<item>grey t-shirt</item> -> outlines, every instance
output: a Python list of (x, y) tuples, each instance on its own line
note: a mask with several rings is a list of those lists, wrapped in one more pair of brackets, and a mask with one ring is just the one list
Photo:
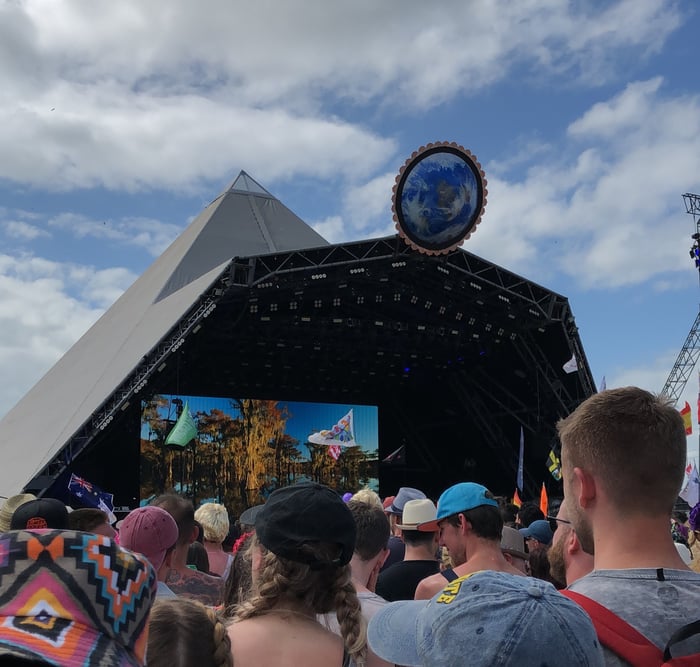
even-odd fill
[[(700, 574), (686, 570), (644, 568), (619, 570), (596, 570), (569, 585), (569, 589), (594, 599), (631, 625), (662, 650), (671, 636), (679, 628), (700, 618)], [(673, 651), (674, 657), (700, 651), (700, 635), (678, 644)], [(605, 648), (606, 666), (611, 667), (625, 667), (627, 663)]]
[[(385, 599), (371, 592), (366, 591), (364, 592), (358, 592), (357, 595), (360, 602), (364, 619), (368, 622), (379, 609), (389, 604)], [(340, 634), (340, 628), (335, 613), (329, 613), (319, 617), (319, 621), (335, 634)], [(349, 666), (355, 667), (355, 663), (352, 659)]]

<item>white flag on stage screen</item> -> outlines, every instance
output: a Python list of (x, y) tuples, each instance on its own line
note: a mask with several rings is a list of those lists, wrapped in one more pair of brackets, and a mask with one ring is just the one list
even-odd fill
[(308, 437), (308, 441), (314, 444), (323, 445), (333, 445), (345, 447), (357, 446), (354, 433), (353, 416), (353, 411), (351, 408), (348, 413), (343, 417), (329, 430), (322, 430), (312, 434)]

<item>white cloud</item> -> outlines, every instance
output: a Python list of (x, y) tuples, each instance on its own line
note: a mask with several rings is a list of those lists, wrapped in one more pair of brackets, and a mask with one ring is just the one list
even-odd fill
[(118, 242), (127, 245), (142, 247), (155, 257), (159, 256), (178, 235), (183, 230), (181, 226), (149, 218), (123, 218), (114, 220), (110, 219), (97, 220), (80, 214), (65, 212), (51, 217), (48, 222), (49, 226), (69, 233), (78, 238), (88, 237)]
[(659, 48), (682, 20), (677, 4), (660, 0), (617, 0), (604, 9), (554, 0), (464, 2), (449, 0), (437, 11), (425, 2), (378, 3), (367, 0), (329, 5), (319, 0), (239, 4), (224, 0), (209, 0), (194, 4), (170, 0), (95, 2), (30, 0), (0, 5), (0, 68), (4, 84), (0, 96), (0, 177), (44, 188), (66, 189), (98, 186), (130, 190), (161, 188), (193, 191), (203, 183), (244, 166), (268, 181), (303, 175), (326, 179), (337, 174), (354, 182), (372, 170), (383, 169), (396, 152), (396, 141), (381, 137), (350, 119), (355, 111), (364, 107), (424, 110), (503, 79), (516, 67), (531, 78), (560, 76), (562, 83), (610, 79), (624, 53), (640, 59)]
[(23, 240), (33, 240), (42, 237), (49, 237), (50, 235), (46, 230), (21, 220), (9, 220), (2, 223), (2, 227), (5, 234), (7, 237)]
[(13, 405), (70, 346), (84, 333), (136, 277), (130, 272), (123, 269), (98, 270), (93, 267), (57, 263), (29, 255), (18, 257), (0, 255), (0, 375), (8, 380), (0, 388), (0, 405), (5, 409)]

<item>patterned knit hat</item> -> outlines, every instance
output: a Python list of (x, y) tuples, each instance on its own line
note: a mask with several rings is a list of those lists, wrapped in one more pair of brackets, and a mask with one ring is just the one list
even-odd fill
[(0, 655), (11, 655), (28, 659), (40, 659), (52, 664), (70, 667), (131, 667), (145, 665), (148, 615), (156, 592), (156, 573), (145, 558), (121, 548), (113, 541), (100, 535), (68, 530), (37, 530), (33, 531), (11, 531), (0, 535)]

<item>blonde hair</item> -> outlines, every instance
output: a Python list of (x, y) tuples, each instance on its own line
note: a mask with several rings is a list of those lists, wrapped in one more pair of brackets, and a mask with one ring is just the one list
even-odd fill
[[(618, 511), (625, 513), (666, 514), (670, 515), (683, 482), (687, 446), (685, 430), (681, 416), (668, 400), (636, 387), (625, 387), (600, 392), (587, 399), (569, 416), (558, 422), (557, 429), (561, 440), (565, 474), (569, 474), (575, 466), (597, 474)], [(642, 492), (643, 502), (639, 501)]]
[(193, 665), (200, 667), (233, 667), (233, 659), (230, 641), (223, 621), (215, 611), (199, 602), (183, 598), (158, 599), (154, 604), (150, 615), (147, 654), (149, 667), (189, 667)]
[(222, 543), (228, 534), (230, 525), (228, 513), (226, 509), (223, 505), (215, 503), (205, 503), (198, 508), (194, 515), (195, 520), (202, 525), (205, 540), (218, 543)]
[(383, 512), (384, 510), (381, 498), (377, 493), (368, 487), (364, 487), (355, 493), (350, 499), (350, 500), (364, 503), (365, 504), (379, 507)]
[[(234, 615), (234, 622), (263, 615), (273, 609), (281, 602), (288, 602), (294, 606), (301, 605), (314, 614), (324, 614), (335, 611), (343, 641), (350, 656), (359, 667), (365, 666), (367, 651), (366, 627), (358, 597), (351, 579), (350, 565), (315, 569), (307, 564), (295, 562), (277, 556), (268, 550), (254, 537), (251, 548), (260, 549), (262, 557), (253, 591), (249, 599), (239, 603)], [(328, 562), (337, 557), (338, 546), (322, 543), (309, 543), (302, 547), (319, 560)]]

